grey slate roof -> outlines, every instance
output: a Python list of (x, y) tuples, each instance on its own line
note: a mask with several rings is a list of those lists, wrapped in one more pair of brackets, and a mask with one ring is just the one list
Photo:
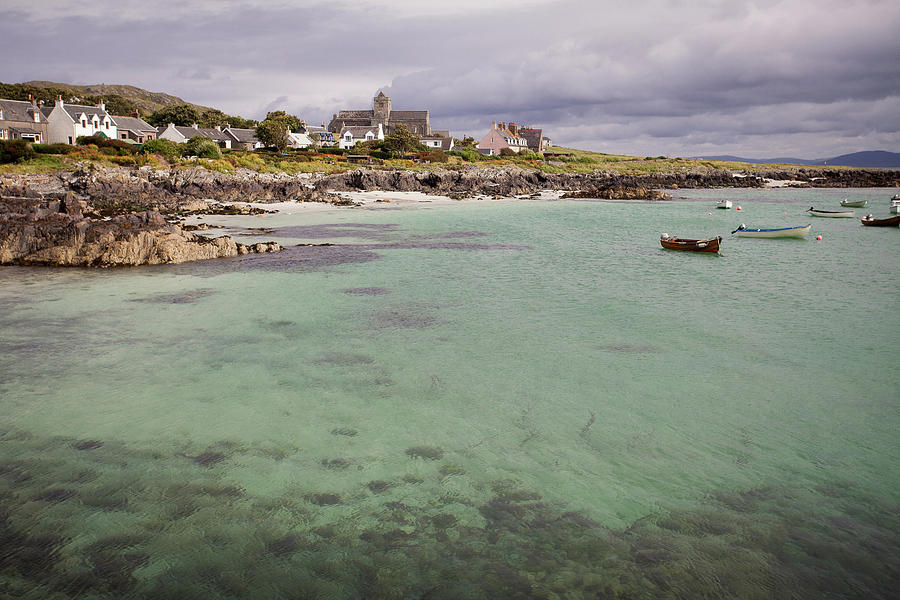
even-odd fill
[(428, 118), (428, 110), (392, 110), (390, 114), (390, 122), (399, 121), (403, 121), (424, 120)]
[[(0, 99), (0, 108), (3, 112), (3, 118), (7, 121), (22, 121), (33, 122), (34, 106), (28, 101), (21, 101)], [(42, 122), (46, 122), (45, 115), (41, 116)]]
[[(87, 106), (70, 104), (64, 103), (63, 108), (73, 120), (77, 120), (82, 113), (88, 117), (98, 116), (102, 120), (103, 117), (108, 116), (107, 111), (95, 106)], [(52, 112), (53, 107), (50, 108)]]
[(139, 118), (134, 117), (116, 116), (111, 116), (118, 129), (131, 131), (136, 133), (149, 132), (156, 132), (156, 128)]
[(349, 131), (354, 139), (365, 139), (366, 133), (371, 132), (377, 139), (378, 131), (378, 125), (374, 126), (347, 126), (343, 127), (340, 133), (340, 137), (343, 137)]
[(197, 128), (181, 126), (175, 126), (175, 129), (185, 136), (188, 140), (194, 137), (202, 137), (211, 139), (215, 141), (231, 141), (230, 136), (223, 132), (214, 128)]
[(259, 141), (257, 137), (254, 129), (238, 128), (230, 128), (225, 129), (225, 133), (229, 134), (237, 141), (243, 143), (255, 143)]

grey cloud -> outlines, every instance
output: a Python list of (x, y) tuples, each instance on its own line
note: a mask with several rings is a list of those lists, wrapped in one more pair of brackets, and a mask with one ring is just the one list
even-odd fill
[[(48, 10), (21, 11), (0, 24), (0, 52), (19, 58), (0, 66), (0, 80), (50, 79), (78, 83), (130, 83), (250, 117), (263, 117), (268, 110), (285, 109), (316, 123), (341, 108), (366, 108), (379, 87), (384, 87), (397, 108), (429, 108), (434, 126), (481, 137), (492, 120), (511, 120), (542, 126), (558, 142), (607, 151), (642, 154), (695, 154), (693, 147), (736, 154), (758, 148), (762, 154), (822, 155), (874, 148), (897, 150), (900, 145), (900, 66), (900, 5), (878, 0), (852, 3), (824, 0), (734, 2), (721, 0), (649, 0), (628, 4), (585, 0), (422, 3), (415, 0), (378, 0), (364, 6), (346, 1), (296, 3), (222, 2), (178, 3), (169, 16), (136, 2), (127, 28), (74, 8), (60, 21)], [(39, 19), (42, 26), (28, 32), (12, 23)], [(72, 30), (92, 32), (75, 36), (63, 35)]]

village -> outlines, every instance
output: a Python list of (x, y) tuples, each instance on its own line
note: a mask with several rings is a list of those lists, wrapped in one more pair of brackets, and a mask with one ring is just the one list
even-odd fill
[[(145, 121), (137, 110), (132, 116), (110, 114), (102, 100), (93, 106), (78, 104), (78, 97), (67, 103), (60, 94), (53, 105), (41, 102), (32, 97), (25, 101), (0, 99), (0, 140), (21, 140), (38, 144), (77, 144), (80, 138), (108, 138), (138, 145), (158, 138), (182, 144), (198, 137), (212, 141), (222, 149), (259, 150), (268, 146), (266, 138), (255, 128), (232, 127), (229, 123), (212, 127), (200, 127), (196, 122), (189, 125), (168, 124), (155, 126)], [(315, 149), (337, 148), (351, 151), (363, 144), (385, 140), (386, 136), (404, 130), (415, 136), (420, 144), (430, 152), (473, 150), (485, 156), (527, 152), (541, 154), (553, 144), (541, 129), (510, 122), (493, 122), (488, 132), (477, 142), (472, 138), (455, 139), (449, 130), (432, 129), (429, 110), (394, 110), (389, 96), (380, 91), (373, 99), (373, 108), (361, 110), (339, 110), (328, 124), (310, 125), (301, 119), (296, 127), (285, 126), (284, 148)]]

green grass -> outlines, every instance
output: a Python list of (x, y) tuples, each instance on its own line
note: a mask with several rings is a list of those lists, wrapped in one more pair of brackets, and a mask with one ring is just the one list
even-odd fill
[[(677, 157), (640, 157), (602, 153), (554, 146), (548, 152), (571, 154), (565, 157), (548, 157), (545, 161), (515, 156), (491, 158), (470, 163), (457, 156), (450, 156), (446, 163), (419, 163), (404, 159), (385, 160), (383, 165), (374, 165), (375, 169), (393, 169), (423, 171), (463, 167), (484, 169), (505, 166), (514, 166), (550, 173), (590, 173), (598, 171), (623, 175), (635, 175), (669, 173), (695, 173), (702, 174), (717, 170), (743, 171), (748, 173), (803, 168), (797, 165), (776, 164), (758, 165), (747, 163), (685, 159)], [(238, 167), (261, 173), (285, 173), (291, 175), (302, 173), (336, 173), (356, 169), (358, 165), (348, 163), (343, 156), (303, 153), (294, 153), (288, 156), (261, 152), (227, 151), (222, 159), (189, 161), (182, 159), (172, 160), (172, 166), (181, 168), (200, 167), (223, 173), (233, 173)], [(66, 155), (40, 155), (27, 161), (0, 166), (0, 173), (16, 174), (41, 173), (64, 169), (73, 170), (77, 162), (87, 160), (105, 165), (166, 167), (166, 161), (153, 156), (106, 156), (89, 147), (83, 147), (76, 152)], [(851, 167), (828, 167), (848, 170)]]

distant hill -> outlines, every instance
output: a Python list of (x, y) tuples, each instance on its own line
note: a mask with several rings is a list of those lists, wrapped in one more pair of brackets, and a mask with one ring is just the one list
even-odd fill
[(867, 168), (900, 168), (900, 153), (881, 151), (863, 151), (825, 159), (803, 159), (790, 157), (757, 159), (753, 159), (727, 155), (694, 157), (693, 158), (704, 160), (715, 160), (761, 164), (786, 164), (816, 166), (828, 165)]
[(40, 88), (50, 88), (67, 90), (75, 97), (102, 96), (120, 96), (132, 101), (145, 114), (149, 114), (167, 106), (186, 104), (193, 106), (200, 111), (207, 111), (210, 107), (189, 103), (178, 97), (169, 94), (158, 92), (151, 92), (134, 86), (109, 84), (76, 85), (43, 81), (29, 81), (22, 85)]

